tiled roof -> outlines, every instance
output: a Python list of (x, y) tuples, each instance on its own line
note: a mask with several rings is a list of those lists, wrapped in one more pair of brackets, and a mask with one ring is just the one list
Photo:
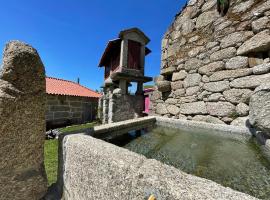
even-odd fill
[(102, 95), (77, 83), (71, 81), (55, 78), (50, 77), (46, 77), (46, 93), (49, 94), (62, 95), (71, 96), (90, 97), (94, 98), (98, 98)]

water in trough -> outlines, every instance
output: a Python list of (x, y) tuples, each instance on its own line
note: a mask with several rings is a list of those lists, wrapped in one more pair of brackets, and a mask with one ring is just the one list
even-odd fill
[(180, 169), (185, 172), (191, 174), (208, 179), (212, 180), (222, 185), (251, 195), (263, 199), (270, 199), (270, 163), (263, 155), (262, 151), (254, 139), (237, 136), (238, 137), (225, 137), (220, 134), (200, 133), (184, 132), (177, 129), (172, 129), (160, 127), (157, 127), (145, 134), (132, 140), (129, 140), (127, 144), (125, 144), (126, 138), (121, 142), (118, 145), (138, 153), (157, 160)]

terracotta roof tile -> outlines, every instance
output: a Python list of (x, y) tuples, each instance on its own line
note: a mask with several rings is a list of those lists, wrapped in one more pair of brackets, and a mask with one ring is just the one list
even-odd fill
[(101, 94), (100, 94), (77, 83), (71, 81), (55, 78), (50, 77), (46, 77), (46, 93), (49, 94), (63, 95), (72, 96), (88, 97), (97, 98), (101, 97)]

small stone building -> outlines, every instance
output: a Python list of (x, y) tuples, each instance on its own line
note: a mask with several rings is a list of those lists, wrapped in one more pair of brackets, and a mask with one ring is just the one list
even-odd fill
[[(142, 31), (137, 28), (131, 28), (133, 29), (124, 30), (119, 33), (119, 38), (109, 41), (100, 61), (99, 67), (105, 67), (104, 77), (103, 94), (99, 105), (100, 111), (100, 116), (104, 124), (140, 117), (144, 115), (144, 100), (143, 83), (153, 80), (151, 79), (153, 78), (144, 76), (145, 56), (151, 52), (146, 46), (150, 40)], [(137, 92), (133, 95), (128, 93), (128, 88), (133, 82), (137, 83)]]
[(151, 113), (171, 118), (178, 118), (215, 123), (223, 123), (235, 125), (246, 121), (249, 111), (249, 100), (256, 87), (262, 84), (270, 81), (270, 0), (260, 0), (256, 1), (252, 0), (240, 1), (236, 0), (224, 1), (228, 3), (226, 9), (222, 11), (216, 0), (189, 0), (186, 7), (178, 14), (175, 19), (166, 32), (162, 41), (162, 61), (160, 75), (156, 81), (157, 89), (151, 97)]
[(98, 106), (98, 100), (101, 95), (79, 84), (74, 82), (56, 78), (46, 77), (46, 94), (47, 92), (46, 101), (46, 117), (47, 129), (69, 125), (74, 124), (84, 123), (92, 121), (96, 119), (97, 110)]

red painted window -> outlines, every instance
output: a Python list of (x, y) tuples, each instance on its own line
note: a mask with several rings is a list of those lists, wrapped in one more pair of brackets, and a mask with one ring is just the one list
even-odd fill
[(140, 43), (135, 41), (129, 40), (128, 43), (128, 68), (133, 69), (135, 69), (140, 70), (141, 68), (140, 64), (141, 62), (141, 45)]

